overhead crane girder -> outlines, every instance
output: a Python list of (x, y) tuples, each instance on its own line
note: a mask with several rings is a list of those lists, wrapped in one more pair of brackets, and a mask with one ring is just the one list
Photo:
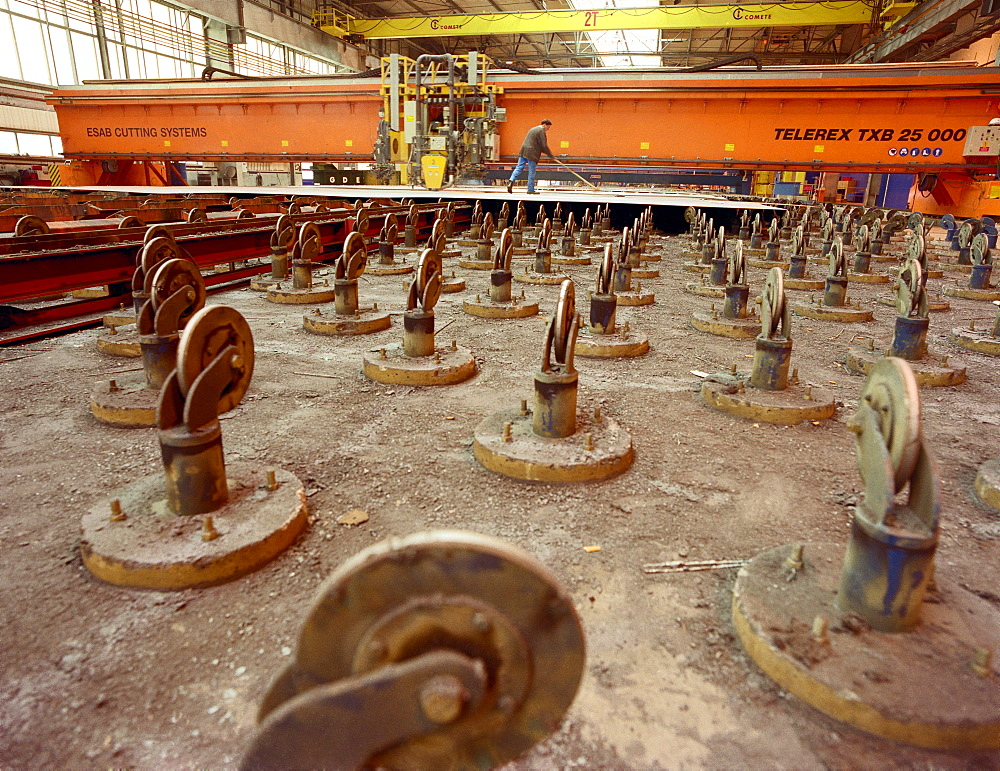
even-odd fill
[(313, 25), (336, 37), (359, 36), (368, 40), (406, 38), (535, 34), (573, 32), (597, 32), (617, 30), (668, 29), (791, 27), (866, 24), (873, 20), (874, 3), (863, 0), (830, 0), (826, 2), (800, 2), (670, 6), (581, 10), (563, 10), (369, 19), (357, 18), (339, 11), (318, 10), (313, 13)]

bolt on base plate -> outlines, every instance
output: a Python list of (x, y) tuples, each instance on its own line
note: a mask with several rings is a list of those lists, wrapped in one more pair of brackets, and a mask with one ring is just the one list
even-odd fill
[(992, 302), (1000, 299), (1000, 290), (996, 289), (976, 289), (948, 286), (942, 288), (942, 293), (948, 296), (979, 301)]
[[(907, 360), (919, 386), (938, 387), (958, 385), (966, 381), (966, 369), (965, 365), (953, 366), (944, 363), (942, 356), (928, 353), (922, 360)], [(867, 375), (875, 363), (884, 357), (883, 351), (864, 348), (852, 348), (848, 350), (845, 362), (847, 369), (857, 374)]]
[(718, 286), (709, 284), (703, 284), (695, 282), (690, 282), (685, 285), (684, 291), (699, 296), (715, 298), (724, 298), (725, 294), (725, 285)]
[(290, 278), (277, 279), (269, 275), (263, 275), (252, 278), (249, 286), (252, 291), (261, 292), (266, 292), (279, 283), (285, 282), (289, 282)]
[(317, 316), (309, 313), (303, 317), (303, 328), (308, 332), (321, 335), (342, 336), (370, 334), (388, 329), (391, 325), (390, 313), (368, 309), (359, 309), (359, 313), (353, 316), (332, 314), (328, 316)]
[(805, 291), (810, 291), (823, 290), (826, 282), (822, 279), (794, 278), (788, 278), (787, 275), (784, 279), (784, 287), (786, 290)]
[(90, 399), (90, 409), (93, 416), (100, 422), (120, 427), (148, 427), (156, 425), (156, 411), (160, 390), (148, 387), (145, 375), (132, 373), (116, 380), (117, 390), (110, 390), (109, 381), (100, 381), (93, 389)]
[(983, 503), (1000, 513), (1000, 458), (994, 458), (980, 465), (974, 484), (975, 493)]
[[(1000, 647), (1000, 610), (937, 573), (937, 601), (923, 604), (922, 623), (913, 632), (890, 634), (871, 631), (834, 607), (846, 548), (832, 544), (805, 544), (802, 556), (804, 568), (789, 582), (785, 562), (794, 547), (787, 545), (761, 553), (739, 570), (733, 592), (732, 619), (742, 646), (758, 666), (781, 687), (827, 715), (868, 733), (903, 743), (937, 749), (1000, 749), (1000, 704), (995, 677), (978, 675), (969, 665), (976, 649)], [(830, 622), (824, 641), (815, 638), (811, 626), (818, 615)]]
[[(941, 299), (928, 299), (928, 308), (929, 312), (945, 312), (951, 309), (950, 303)], [(896, 307), (897, 303), (897, 296), (894, 294), (885, 294), (876, 296), (875, 300), (879, 303), (891, 307)]]
[(108, 355), (131, 358), (141, 357), (142, 353), (137, 328), (133, 325), (120, 325), (112, 328), (117, 331), (113, 334), (109, 333), (111, 328), (106, 328), (98, 332), (96, 343), (98, 351)]
[[(588, 415), (581, 411), (577, 414), (577, 430), (572, 436), (564, 438), (540, 437), (533, 432), (531, 411), (522, 416), (519, 410), (511, 409), (495, 413), (482, 420), (475, 429), (473, 449), (476, 458), (485, 468), (512, 478), (528, 481), (555, 482), (578, 482), (604, 479), (621, 473), (631, 466), (634, 456), (630, 435), (614, 421), (605, 417), (594, 423), (592, 412)], [(504, 425), (511, 423), (511, 441), (503, 441)], [(587, 433), (592, 437), (593, 449), (584, 449)]]
[(390, 275), (406, 275), (412, 273), (414, 269), (413, 266), (403, 264), (381, 265), (377, 263), (369, 264), (365, 269), (365, 275), (381, 276)]
[[(726, 382), (704, 381), (701, 388), (701, 396), (706, 405), (714, 409), (745, 419), (784, 425), (797, 425), (806, 421), (819, 421), (832, 418), (837, 408), (833, 393), (821, 387), (790, 383), (786, 389), (778, 391), (770, 391), (749, 387), (747, 375), (719, 377)], [(745, 384), (743, 393), (738, 391), (736, 384), (741, 379)], [(809, 388), (809, 398), (805, 397)]]
[(622, 340), (619, 332), (604, 335), (593, 333), (588, 327), (580, 330), (576, 343), (575, 352), (577, 356), (588, 358), (613, 358), (636, 357), (646, 354), (650, 349), (648, 338), (629, 334), (626, 339)]
[[(434, 356), (410, 357), (405, 354), (401, 343), (395, 343), (382, 348), (365, 351), (363, 362), (363, 372), (369, 378), (381, 383), (426, 386), (449, 385), (465, 381), (475, 375), (477, 371), (476, 361), (469, 349), (460, 346), (454, 351), (448, 345), (434, 349), (439, 356), (439, 362), (434, 362)], [(382, 350), (386, 352), (382, 359)]]
[(997, 356), (1000, 356), (1000, 338), (993, 337), (990, 331), (977, 331), (966, 329), (953, 329), (949, 338), (952, 343), (971, 351)]
[(857, 309), (846, 306), (842, 307), (835, 307), (805, 303), (796, 303), (791, 307), (795, 314), (817, 320), (850, 323), (856, 323), (872, 321), (875, 317), (871, 311)]
[(110, 521), (107, 500), (95, 505), (82, 518), (81, 552), (85, 566), (98, 578), (114, 585), (161, 590), (176, 590), (220, 584), (256, 570), (286, 550), (307, 526), (307, 511), (302, 483), (291, 472), (275, 470), (278, 490), (268, 490), (266, 469), (251, 463), (226, 463), (230, 502), (210, 515), (217, 536), (210, 540), (203, 539), (203, 517), (175, 515), (168, 510), (163, 473), (153, 474), (134, 481), (114, 493), (126, 518), (120, 521)]
[(478, 317), (500, 319), (526, 318), (537, 315), (539, 311), (539, 303), (520, 299), (516, 304), (511, 302), (501, 303), (484, 300), (466, 299), (463, 303), (463, 310), (467, 313)]
[(714, 313), (710, 311), (697, 311), (692, 314), (690, 325), (697, 330), (719, 336), (742, 339), (755, 338), (761, 331), (761, 325), (758, 318), (754, 317), (742, 318), (728, 318), (719, 313)]
[(642, 306), (654, 304), (655, 300), (655, 293), (647, 292), (637, 292), (632, 291), (628, 292), (616, 292), (617, 304), (621, 306)]
[(530, 272), (514, 272), (511, 279), (516, 282), (540, 285), (559, 285), (569, 277), (565, 274), (557, 273), (537, 273), (532, 271)]
[(277, 285), (267, 290), (266, 299), (271, 302), (282, 304), (317, 304), (331, 302), (335, 299), (335, 290), (333, 286), (322, 286), (309, 289), (278, 288)]

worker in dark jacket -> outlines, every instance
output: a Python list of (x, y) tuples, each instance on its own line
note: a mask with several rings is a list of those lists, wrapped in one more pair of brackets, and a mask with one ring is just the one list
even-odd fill
[(542, 153), (554, 158), (547, 144), (546, 135), (553, 123), (547, 119), (543, 119), (540, 124), (529, 130), (519, 151), (518, 161), (506, 185), (507, 192), (512, 193), (513, 183), (520, 175), (525, 167), (528, 167), (527, 193), (532, 194), (536, 193), (535, 186), (536, 167)]

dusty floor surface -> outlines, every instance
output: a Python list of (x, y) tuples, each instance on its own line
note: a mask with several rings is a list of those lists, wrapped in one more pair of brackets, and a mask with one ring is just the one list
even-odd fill
[[(248, 289), (212, 296), (243, 311), (256, 337), (257, 364), (248, 398), (222, 421), (227, 458), (291, 470), (305, 483), (312, 521), (305, 535), (287, 552), (255, 574), (216, 588), (166, 593), (119, 589), (91, 578), (79, 559), (80, 515), (126, 483), (160, 468), (155, 431), (109, 428), (90, 417), (86, 401), (94, 382), (138, 366), (97, 353), (92, 330), (0, 353), (0, 766), (7, 768), (215, 768), (234, 767), (253, 730), (255, 710), (269, 681), (294, 649), (299, 627), (319, 583), (343, 560), (382, 539), (434, 528), (462, 528), (493, 535), (530, 551), (551, 568), (570, 591), (585, 625), (589, 653), (581, 689), (561, 728), (511, 768), (1000, 768), (994, 754), (925, 751), (874, 738), (829, 719), (783, 692), (755, 667), (736, 640), (730, 619), (732, 570), (661, 575), (644, 575), (642, 564), (677, 559), (747, 558), (785, 542), (846, 541), (852, 505), (861, 489), (852, 436), (846, 427), (864, 381), (842, 368), (845, 351), (873, 334), (884, 348), (890, 341), (894, 309), (871, 302), (886, 287), (853, 285), (849, 294), (874, 309), (876, 322), (848, 326), (793, 318), (794, 363), (803, 379), (831, 388), (842, 406), (831, 421), (788, 428), (744, 421), (707, 409), (697, 396), (698, 372), (748, 369), (754, 344), (695, 332), (688, 323), (691, 313), (713, 302), (681, 291), (695, 276), (681, 268), (686, 237), (666, 238), (660, 278), (641, 282), (656, 293), (655, 306), (619, 309), (619, 320), (650, 339), (652, 352), (635, 360), (578, 359), (581, 404), (597, 404), (631, 432), (637, 456), (631, 470), (610, 481), (572, 486), (520, 483), (485, 471), (472, 457), (473, 429), (485, 415), (529, 397), (545, 334), (542, 320), (486, 321), (462, 313), (461, 298), (486, 291), (489, 273), (456, 269), (469, 291), (444, 296), (436, 309), (442, 342), (454, 339), (476, 352), (480, 374), (464, 384), (438, 389), (379, 385), (361, 375), (361, 351), (400, 340), (400, 316), (389, 330), (367, 338), (325, 338), (302, 331), (302, 308), (273, 305)], [(924, 432), (940, 465), (943, 499), (938, 570), (995, 604), (1000, 603), (1000, 517), (976, 502), (971, 487), (978, 464), (999, 454), (1000, 392), (996, 359), (951, 347), (946, 335), (967, 318), (993, 319), (994, 306), (953, 298), (951, 312), (932, 314), (929, 344), (966, 362), (969, 381), (958, 387), (923, 390)], [(405, 302), (398, 277), (365, 277), (361, 296), (399, 314)], [(583, 314), (595, 267), (572, 267)], [(362, 526), (339, 526), (335, 519), (355, 508), (371, 516)], [(558, 288), (526, 288), (551, 313)], [(750, 269), (757, 288), (765, 271)]]

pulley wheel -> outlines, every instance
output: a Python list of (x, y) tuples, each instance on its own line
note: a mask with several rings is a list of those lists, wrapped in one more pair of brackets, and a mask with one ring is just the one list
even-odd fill
[(900, 316), (909, 318), (919, 303), (920, 294), (923, 290), (923, 270), (919, 261), (909, 257), (900, 270), (899, 277), (900, 288), (897, 294), (897, 311)]
[(494, 264), (494, 269), (510, 271), (511, 267), (513, 252), (513, 236), (510, 228), (505, 228), (502, 232), (496, 248), (496, 257)]
[(560, 363), (566, 363), (571, 326), (576, 313), (575, 306), (575, 290), (573, 282), (568, 279), (562, 282), (556, 308), (554, 313), (553, 344), (553, 351), (556, 361)]
[(362, 232), (354, 231), (349, 233), (344, 243), (343, 250), (340, 260), (343, 267), (337, 273), (343, 273), (342, 277), (351, 280), (359, 278), (364, 273), (367, 262), (367, 247)]
[[(442, 531), (418, 534), (372, 546), (339, 567), (321, 587), (301, 631), (294, 663), (273, 683), (261, 707), (261, 719), (284, 702), (311, 687), (355, 677), (432, 652), (453, 650), (486, 665), (488, 690), (478, 706), (431, 734), (415, 737), (370, 758), (369, 766), (389, 768), (493, 768), (518, 756), (555, 729), (576, 694), (586, 658), (582, 626), (571, 601), (549, 570), (528, 554), (497, 540), (475, 533)], [(373, 721), (393, 721), (391, 713), (363, 716)]]
[(145, 276), (150, 278), (157, 266), (169, 259), (181, 258), (177, 243), (172, 237), (160, 236), (147, 241), (142, 251), (141, 258), (141, 267)]
[(236, 310), (227, 306), (216, 305), (203, 308), (190, 319), (180, 340), (177, 356), (177, 376), (180, 390), (186, 397), (197, 378), (217, 356), (222, 351), (230, 345), (235, 348), (234, 356), (239, 356), (242, 366), (232, 368), (232, 378), (221, 394), (218, 407), (218, 414), (231, 410), (238, 404), (249, 387), (254, 366), (254, 345), (251, 331), (244, 317)]
[(205, 285), (197, 266), (184, 258), (168, 259), (157, 267), (152, 279), (151, 292), (153, 307), (157, 308), (178, 290), (184, 287), (190, 287), (196, 294), (178, 320), (178, 327), (183, 329), (192, 316), (204, 307), (207, 296)]
[(425, 249), (421, 255), (415, 277), (417, 295), (423, 311), (432, 311), (440, 296), (443, 280), (441, 274), (441, 259), (438, 253), (432, 249)]
[(895, 486), (897, 493), (911, 477), (919, 454), (921, 432), (919, 387), (912, 371), (904, 360), (894, 357), (885, 357), (873, 364), (860, 396), (880, 417), (880, 429), (894, 469)]
[(911, 236), (907, 243), (907, 251), (906, 258), (922, 263), (925, 255), (925, 241), (922, 233), (915, 230)]
[(145, 231), (143, 239), (144, 245), (157, 238), (166, 238), (173, 241), (174, 237), (170, 229), (163, 225), (152, 225)]
[(780, 268), (775, 267), (770, 269), (765, 279), (761, 296), (761, 323), (763, 332), (766, 337), (771, 338), (776, 331), (781, 322), (784, 311), (785, 297), (783, 283), (783, 274)]
[(15, 225), (14, 232), (15, 236), (19, 237), (48, 234), (50, 231), (48, 224), (42, 218), (32, 215), (26, 215), (18, 219)]

